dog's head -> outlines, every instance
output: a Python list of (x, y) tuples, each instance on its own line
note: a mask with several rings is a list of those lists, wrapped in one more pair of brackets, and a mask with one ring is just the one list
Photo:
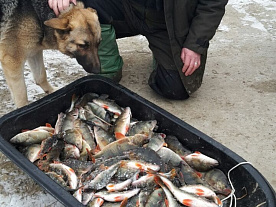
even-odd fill
[(82, 65), (86, 72), (91, 73), (100, 73), (100, 62), (98, 54), (98, 47), (100, 43), (101, 37), (101, 29), (96, 10), (89, 8), (85, 9), (82, 3), (77, 3), (76, 7), (72, 5), (66, 10), (60, 14), (58, 18), (54, 18), (44, 22), (46, 25), (55, 29), (55, 35), (57, 39), (58, 49), (63, 53), (71, 57), (76, 59), (80, 65)]

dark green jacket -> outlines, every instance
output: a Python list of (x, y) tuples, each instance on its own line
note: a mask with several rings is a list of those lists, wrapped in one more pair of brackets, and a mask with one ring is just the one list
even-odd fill
[[(225, 7), (228, 1), (229, 0), (164, 0), (165, 17), (172, 48), (175, 63), (178, 69), (182, 79), (182, 81), (189, 94), (197, 90), (201, 85), (204, 72), (207, 55), (207, 50), (209, 46), (209, 42), (213, 37), (218, 27), (225, 12)], [(181, 51), (184, 47), (192, 50), (197, 53), (201, 54), (201, 67), (196, 70), (191, 76), (185, 76), (181, 71), (183, 64), (180, 57)]]

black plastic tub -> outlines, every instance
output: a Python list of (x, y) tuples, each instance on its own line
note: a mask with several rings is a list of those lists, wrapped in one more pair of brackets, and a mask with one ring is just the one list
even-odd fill
[[(217, 159), (220, 163), (219, 169), (226, 173), (234, 166), (246, 160), (205, 134), (152, 103), (148, 101), (120, 85), (112, 82), (108, 79), (98, 76), (87, 76), (76, 81), (52, 94), (45, 97), (36, 102), (3, 116), (0, 120), (0, 150), (39, 184), (64, 205), (73, 207), (82, 206), (74, 197), (51, 179), (41, 171), (18, 151), (14, 146), (9, 143), (9, 139), (18, 133), (23, 129), (31, 129), (46, 123), (54, 125), (57, 119), (57, 115), (70, 107), (71, 100), (73, 93), (80, 96), (91, 91), (100, 94), (109, 94), (110, 98), (115, 100), (122, 107), (130, 106), (133, 116), (139, 120), (145, 120), (156, 119), (158, 122), (158, 131), (163, 133), (177, 136), (183, 144), (192, 150), (197, 150)], [(241, 165), (231, 172), (231, 180), (236, 191), (235, 193), (238, 198), (237, 207), (276, 207), (276, 198), (274, 190), (267, 181), (255, 168), (250, 165)]]

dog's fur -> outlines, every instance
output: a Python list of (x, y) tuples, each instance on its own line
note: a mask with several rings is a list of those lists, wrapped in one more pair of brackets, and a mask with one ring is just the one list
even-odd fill
[(85, 9), (82, 3), (78, 2), (76, 6), (71, 5), (67, 10), (62, 12), (57, 19), (52, 10), (49, 8), (47, 0), (0, 0), (0, 59), (6, 80), (16, 107), (21, 107), (28, 104), (26, 87), (24, 79), (23, 67), (27, 59), (35, 81), (46, 93), (51, 93), (56, 90), (48, 83), (45, 69), (43, 61), (43, 50), (48, 49), (57, 49), (63, 53), (77, 60), (80, 65), (89, 73), (100, 73), (100, 63), (98, 55), (98, 48), (101, 37), (101, 30), (96, 11), (90, 8)]

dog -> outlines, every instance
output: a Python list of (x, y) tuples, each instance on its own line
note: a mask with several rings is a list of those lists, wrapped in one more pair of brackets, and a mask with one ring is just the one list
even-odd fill
[(71, 5), (56, 18), (55, 13), (49, 8), (47, 0), (0, 0), (0, 58), (5, 78), (11, 93), (14, 103), (17, 108), (24, 106), (28, 104), (27, 91), (24, 78), (24, 65), (27, 60), (31, 70), (36, 84), (40, 86), (47, 94), (54, 92), (57, 89), (52, 86), (48, 82), (43, 60), (43, 50), (50, 49), (56, 49), (64, 54), (76, 59), (79, 64), (83, 67), (86, 72), (95, 74), (100, 73), (100, 62), (98, 54), (98, 49), (101, 39), (101, 29), (96, 10), (89, 8), (84, 8), (83, 3), (79, 2), (75, 5)]

